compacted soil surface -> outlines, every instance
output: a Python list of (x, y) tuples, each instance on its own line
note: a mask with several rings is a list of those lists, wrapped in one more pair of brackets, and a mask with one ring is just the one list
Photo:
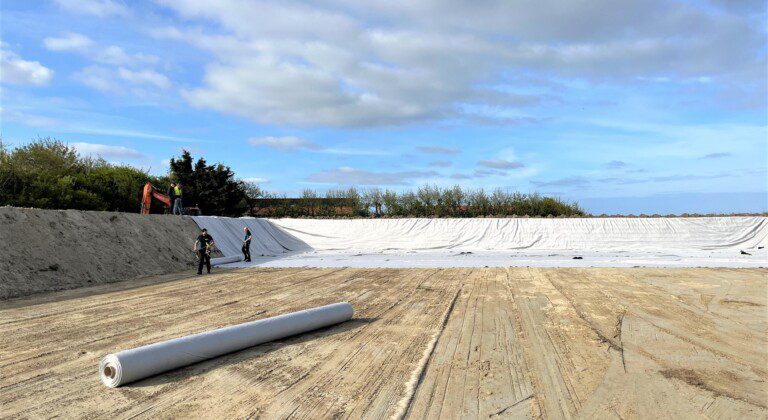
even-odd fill
[[(766, 418), (768, 414), (767, 269), (519, 268), (417, 269), (214, 269), (214, 275), (195, 276), (193, 271), (0, 301), (0, 417), (230, 418), (234, 417), (291, 418), (435, 418)], [(99, 359), (110, 352), (338, 301), (349, 301), (357, 311), (351, 322), (251, 348), (113, 389), (102, 386), (96, 369)]]

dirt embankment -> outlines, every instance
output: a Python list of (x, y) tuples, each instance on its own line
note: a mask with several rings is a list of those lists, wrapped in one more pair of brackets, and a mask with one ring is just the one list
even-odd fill
[(0, 212), (0, 299), (29, 295), (40, 292), (67, 289), (126, 280), (142, 276), (164, 274), (187, 269), (195, 263), (192, 246), (198, 227), (189, 217), (67, 210), (46, 210), (3, 207)]

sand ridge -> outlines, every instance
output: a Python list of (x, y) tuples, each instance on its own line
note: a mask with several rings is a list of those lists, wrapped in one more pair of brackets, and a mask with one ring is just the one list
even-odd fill
[(0, 262), (0, 299), (27, 295), (47, 291), (69, 289), (98, 284), (133, 279), (143, 276), (171, 273), (187, 269), (195, 263), (192, 245), (199, 229), (190, 218), (167, 215), (146, 215), (123, 213), (68, 210), (52, 210), (0, 207), (0, 249), (4, 250)]

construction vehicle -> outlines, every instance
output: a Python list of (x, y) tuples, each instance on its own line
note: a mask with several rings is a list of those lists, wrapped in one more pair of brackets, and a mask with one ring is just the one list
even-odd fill
[[(171, 198), (167, 195), (161, 192), (155, 187), (151, 183), (147, 182), (144, 186), (140, 212), (142, 214), (151, 214), (151, 206), (153, 198), (161, 203), (164, 210), (164, 214), (170, 214), (172, 211), (172, 205)], [(187, 207), (182, 210), (185, 215), (201, 215), (202, 213), (198, 206), (194, 207)]]
[(151, 183), (147, 182), (144, 186), (140, 214), (150, 214), (152, 201), (153, 198), (159, 201), (163, 206), (166, 214), (171, 212), (172, 204), (169, 196), (158, 191)]

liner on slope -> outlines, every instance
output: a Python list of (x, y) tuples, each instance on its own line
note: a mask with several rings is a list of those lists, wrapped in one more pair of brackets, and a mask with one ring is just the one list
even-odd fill
[(310, 246), (283, 230), (277, 227), (268, 220), (248, 217), (240, 218), (233, 218), (210, 216), (194, 216), (193, 219), (199, 227), (208, 229), (209, 234), (213, 237), (217, 247), (226, 257), (212, 259), (212, 264), (221, 264), (240, 260), (242, 256), (241, 250), (244, 236), (243, 227), (248, 227), (253, 236), (250, 249), (251, 253), (255, 256), (262, 255), (278, 255), (288, 251), (307, 251), (312, 249)]
[(636, 251), (693, 250), (735, 250), (765, 246), (768, 241), (768, 217), (702, 217), (698, 218), (581, 218), (559, 219), (492, 218), (474, 219), (353, 219), (349, 220), (285, 219), (269, 220), (276, 226), (317, 251), (332, 250), (427, 250), (446, 249), (469, 250), (512, 250), (519, 249), (603, 251), (616, 250)]

